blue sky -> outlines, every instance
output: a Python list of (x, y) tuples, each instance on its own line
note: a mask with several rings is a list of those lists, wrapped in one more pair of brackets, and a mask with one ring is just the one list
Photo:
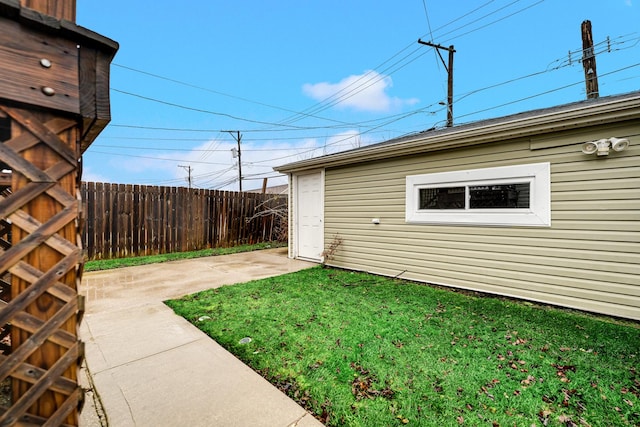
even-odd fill
[(77, 24), (117, 41), (121, 46), (111, 66), (111, 122), (84, 155), (84, 180), (151, 185), (186, 186), (190, 167), (193, 187), (238, 190), (238, 168), (230, 148), (236, 147), (236, 130), (241, 132), (243, 189), (261, 188), (263, 178), (268, 176), (270, 186), (287, 182), (272, 171), (273, 166), (387, 140), (446, 124), (447, 72), (435, 49), (416, 43), (419, 39), (454, 48), (454, 123), (459, 124), (586, 99), (582, 64), (581, 22), (591, 20), (601, 97), (640, 90), (640, 6), (637, 0), (321, 0), (234, 1), (196, 0), (187, 2), (111, 0), (107, 2), (81, 0), (77, 2)]

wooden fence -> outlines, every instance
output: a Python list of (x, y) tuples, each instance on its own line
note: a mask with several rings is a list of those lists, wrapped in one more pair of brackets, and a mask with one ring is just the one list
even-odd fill
[(137, 185), (83, 182), (81, 187), (84, 213), (83, 244), (89, 260), (127, 257), (196, 250), (214, 247), (225, 247), (286, 239), (286, 220), (287, 196), (245, 192), (241, 193), (225, 191)]

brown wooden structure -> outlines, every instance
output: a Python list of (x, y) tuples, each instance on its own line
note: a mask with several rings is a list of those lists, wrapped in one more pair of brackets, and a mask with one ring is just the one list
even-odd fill
[(81, 188), (86, 216), (83, 233), (83, 241), (86, 254), (89, 260), (117, 258), (160, 254), (283, 240), (286, 241), (287, 196), (249, 192), (236, 192), (178, 187), (169, 187), (83, 182)]
[(77, 425), (82, 392), (77, 383), (77, 372), (83, 356), (83, 347), (77, 336), (77, 328), (83, 308), (82, 300), (77, 291), (82, 269), (82, 248), (78, 233), (81, 221), (79, 196), (81, 155), (110, 120), (109, 87), (110, 63), (118, 48), (117, 43), (75, 24), (76, 0), (0, 0), (0, 187), (0, 321), (2, 344), (0, 358), (0, 381), (10, 382), (11, 394), (0, 409), (0, 425)]

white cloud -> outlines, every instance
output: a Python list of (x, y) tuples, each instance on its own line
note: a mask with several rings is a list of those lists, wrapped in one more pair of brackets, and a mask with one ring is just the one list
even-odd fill
[(85, 166), (83, 166), (82, 175), (82, 181), (89, 182), (112, 182), (111, 179), (106, 177), (106, 176), (96, 173), (95, 173), (89, 168)]
[[(83, 180), (89, 182), (136, 183), (147, 185), (187, 187), (190, 171), (193, 188), (219, 189), (233, 191), (238, 191), (238, 175), (237, 158), (233, 158), (231, 148), (237, 148), (237, 143), (229, 136), (223, 135), (220, 139), (207, 141), (187, 150), (171, 151), (145, 151), (107, 157), (101, 160), (105, 170), (109, 176), (93, 172), (97, 167), (84, 164)], [(262, 140), (252, 140), (250, 133), (243, 135), (241, 148), (243, 184), (243, 190), (261, 189), (264, 177), (268, 177), (268, 185), (273, 186), (287, 183), (287, 177), (274, 172), (272, 167), (364, 146), (373, 142), (368, 135), (362, 135), (356, 130), (349, 130), (323, 137), (300, 137), (299, 139), (266, 141)]]
[[(263, 177), (269, 176), (268, 185), (273, 186), (287, 183), (287, 176), (277, 176), (272, 167), (349, 149), (368, 144), (369, 140), (361, 136), (358, 131), (352, 130), (329, 136), (325, 138), (303, 138), (289, 142), (275, 141), (251, 141), (249, 135), (243, 137), (241, 148), (243, 184), (243, 190), (248, 190), (261, 188)], [(180, 164), (192, 166), (193, 186), (199, 188), (212, 188), (237, 191), (238, 187), (238, 175), (237, 160), (232, 157), (231, 149), (237, 147), (236, 143), (229, 141), (216, 143), (215, 152), (203, 155), (203, 151), (212, 148), (210, 143), (203, 144), (186, 153), (181, 153), (180, 158), (185, 160)], [(187, 170), (176, 168), (174, 175), (176, 179), (187, 177)]]
[(360, 75), (351, 75), (336, 83), (323, 82), (314, 84), (308, 83), (303, 85), (303, 92), (317, 101), (322, 102), (326, 99), (330, 98), (326, 103), (338, 102), (335, 107), (344, 109), (349, 108), (357, 111), (380, 112), (387, 112), (395, 110), (404, 105), (413, 105), (420, 101), (414, 98), (404, 100), (397, 97), (391, 97), (387, 92), (393, 85), (391, 77), (380, 74), (374, 71), (368, 71)]

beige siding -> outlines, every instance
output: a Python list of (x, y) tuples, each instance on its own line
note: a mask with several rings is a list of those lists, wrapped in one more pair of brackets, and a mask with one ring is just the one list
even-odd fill
[[(325, 179), (325, 247), (338, 234), (344, 240), (330, 265), (421, 281), (511, 296), (636, 319), (640, 318), (640, 126), (618, 125), (614, 128), (590, 130), (536, 140), (523, 139), (327, 169)], [(405, 177), (410, 175), (532, 163), (551, 162), (551, 227), (496, 227), (406, 224), (405, 219)], [(581, 153), (581, 142), (613, 136), (630, 138), (631, 145), (627, 150), (601, 158)], [(380, 218), (380, 225), (371, 224), (372, 218)]]

